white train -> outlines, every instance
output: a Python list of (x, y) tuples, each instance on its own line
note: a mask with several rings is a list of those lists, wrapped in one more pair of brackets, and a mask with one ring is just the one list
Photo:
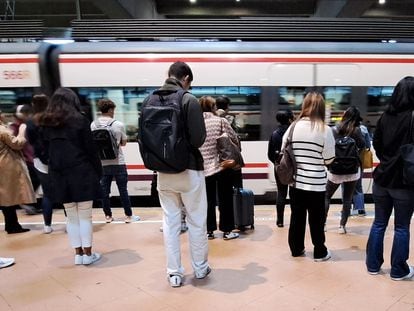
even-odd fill
[[(394, 86), (402, 77), (414, 74), (414, 43), (340, 43), (317, 42), (98, 42), (85, 42), (58, 46), (43, 44), (1, 44), (0, 49), (0, 109), (10, 113), (16, 103), (29, 102), (33, 93), (43, 91), (50, 92), (59, 85), (72, 88), (79, 94), (85, 105), (91, 105), (92, 115), (96, 117), (95, 103), (102, 97), (111, 98), (117, 105), (115, 118), (126, 124), (130, 141), (125, 148), (130, 181), (129, 190), (131, 195), (149, 195), (152, 173), (143, 166), (135, 139), (141, 103), (148, 94), (161, 85), (166, 77), (169, 65), (176, 60), (186, 61), (194, 72), (193, 91), (196, 96), (209, 95), (215, 96), (226, 95), (232, 100), (231, 111), (235, 116), (242, 140), (243, 154), (246, 164), (243, 170), (244, 185), (254, 191), (255, 195), (266, 197), (276, 191), (273, 173), (273, 166), (267, 159), (267, 141), (276, 124), (274, 117), (276, 110), (288, 108), (298, 112), (305, 92), (309, 88), (317, 88), (324, 93), (327, 101), (327, 121), (333, 123), (338, 120), (342, 112), (350, 105), (358, 106), (366, 124), (371, 130), (388, 102)], [(371, 193), (371, 173), (366, 169), (364, 176), (365, 193)]]

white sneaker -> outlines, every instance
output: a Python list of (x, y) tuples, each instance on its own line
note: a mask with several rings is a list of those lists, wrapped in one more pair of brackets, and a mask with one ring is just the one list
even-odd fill
[(111, 216), (105, 216), (105, 219), (106, 223), (110, 223), (115, 219)]
[(331, 257), (331, 253), (328, 249), (327, 254), (325, 257), (319, 258), (314, 258), (314, 261), (317, 262), (321, 262), (329, 260)]
[(85, 254), (83, 256), (83, 265), (89, 265), (94, 263), (100, 260), (101, 259), (101, 255), (98, 253), (93, 253), (89, 256)]
[(223, 233), (223, 238), (224, 240), (228, 240), (235, 239), (239, 237), (239, 234), (234, 232), (228, 232), (226, 233), (227, 232)]
[(345, 226), (340, 226), (338, 229), (338, 233), (341, 234), (346, 234), (347, 232)]
[(43, 230), (45, 234), (50, 234), (53, 230), (54, 229), (50, 226), (45, 225), (44, 228), (44, 230)]
[(0, 269), (3, 268), (13, 265), (15, 263), (15, 259), (13, 258), (4, 258), (0, 257)]
[(203, 279), (208, 275), (210, 274), (212, 270), (211, 269), (210, 267), (206, 267), (208, 268), (202, 273), (198, 273), (200, 274), (195, 273), (195, 277), (198, 279)]
[(411, 279), (414, 275), (414, 267), (410, 266), (409, 267), (409, 273), (406, 275), (402, 277), (397, 278), (391, 277), (392, 280), (396, 281), (400, 281), (408, 279)]
[(83, 263), (83, 255), (75, 255), (74, 264), (77, 265), (82, 265)]
[(182, 277), (178, 275), (169, 275), (169, 282), (171, 287), (180, 287), (182, 284)]
[(125, 223), (128, 223), (140, 221), (140, 217), (135, 215), (131, 215), (133, 216), (126, 216), (125, 219)]

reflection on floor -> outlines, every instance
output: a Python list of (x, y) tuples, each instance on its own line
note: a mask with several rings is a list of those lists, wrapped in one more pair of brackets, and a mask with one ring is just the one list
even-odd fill
[(165, 260), (162, 236), (160, 229), (162, 214), (160, 208), (135, 208), (134, 213), (141, 216), (142, 222), (127, 224), (123, 223), (123, 209), (114, 209), (115, 223), (106, 224), (101, 210), (94, 210), (94, 248), (103, 255), (102, 261), (90, 266), (74, 266), (72, 251), (65, 233), (63, 210), (56, 210), (54, 216), (54, 232), (47, 235), (42, 233), (42, 215), (26, 216), (19, 210), (19, 220), (33, 230), (27, 233), (7, 235), (0, 218), (0, 256), (17, 258), (14, 266), (0, 270), (0, 310), (155, 310), (215, 310), (301, 310), (414, 310), (414, 281), (394, 282), (389, 277), (389, 257), (393, 225), (387, 232), (385, 240), (385, 254), (384, 273), (374, 276), (367, 274), (365, 267), (365, 247), (373, 215), (373, 205), (368, 205), (368, 217), (350, 217), (347, 235), (337, 234), (340, 205), (334, 205), (331, 209), (328, 221), (327, 244), (333, 255), (331, 261), (316, 263), (312, 260), (312, 247), (308, 231), (306, 237), (307, 257), (291, 258), (287, 244), (289, 207), (286, 212), (285, 228), (275, 227), (275, 212), (273, 206), (257, 206), (255, 210), (256, 220), (256, 230), (247, 232), (237, 240), (224, 241), (216, 231), (216, 239), (209, 241), (209, 256), (212, 272), (205, 280), (196, 280), (192, 275), (188, 251), (188, 234), (182, 234), (183, 263), (186, 268), (184, 287), (172, 289), (167, 282), (165, 271)]

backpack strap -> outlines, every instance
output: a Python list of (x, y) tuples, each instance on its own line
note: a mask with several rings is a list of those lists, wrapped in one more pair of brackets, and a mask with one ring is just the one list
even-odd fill
[(113, 119), (111, 122), (105, 125), (101, 125), (100, 122), (93, 121), (93, 123), (96, 127), (98, 130), (98, 128), (111, 127), (114, 122), (116, 122), (116, 119)]

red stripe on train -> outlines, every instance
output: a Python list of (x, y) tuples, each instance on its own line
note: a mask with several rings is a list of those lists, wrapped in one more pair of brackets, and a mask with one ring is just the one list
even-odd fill
[[(266, 173), (244, 173), (243, 175), (243, 179), (247, 180), (252, 179), (256, 179), (254, 180), (261, 179), (268, 179), (268, 174)], [(129, 181), (151, 181), (153, 177), (153, 175), (151, 174), (147, 174), (143, 175), (129, 175), (128, 178)]]
[(116, 57), (94, 58), (89, 57), (75, 58), (65, 58), (64, 54), (60, 59), (60, 63), (141, 63), (158, 62), (165, 63), (163, 62), (171, 63), (180, 60), (186, 62), (211, 63), (261, 63), (275, 62), (280, 63), (339, 63), (337, 62), (346, 63), (414, 63), (414, 59), (406, 58), (356, 58), (358, 57), (344, 58), (336, 57), (332, 58), (310, 57), (294, 57), (290, 58), (284, 57), (219, 57), (216, 58), (212, 57), (153, 57), (136, 57), (128, 58)]
[(4, 59), (0, 58), (0, 63), (5, 63), (7, 64), (12, 63), (10, 64), (17, 63), (38, 63), (38, 58), (6, 58)]
[[(268, 166), (268, 164), (266, 163), (246, 163), (245, 168), (267, 168)], [(144, 165), (142, 164), (127, 164), (127, 169), (146, 169)]]

